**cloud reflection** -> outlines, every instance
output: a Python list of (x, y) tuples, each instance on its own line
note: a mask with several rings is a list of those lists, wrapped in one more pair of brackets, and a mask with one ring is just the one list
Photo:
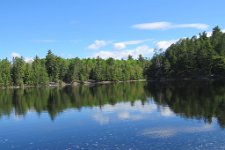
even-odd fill
[(162, 107), (164, 108), (160, 109), (160, 112), (162, 116), (166, 117), (170, 117), (174, 116), (174, 114), (169, 107)]
[(109, 117), (100, 113), (97, 113), (93, 115), (93, 119), (98, 122), (98, 123), (102, 125), (110, 123), (109, 122)]
[[(110, 104), (105, 105), (101, 108), (101, 112), (97, 112), (97, 113), (93, 115), (93, 119), (102, 125), (105, 124), (109, 123), (113, 116), (116, 116), (117, 119), (122, 120), (129, 120), (136, 121), (144, 119), (146, 116), (146, 114), (153, 113), (151, 112), (156, 111), (157, 107), (154, 103), (149, 102), (148, 104), (143, 105), (141, 101), (137, 101), (132, 104), (130, 103), (118, 103), (114, 105), (108, 105)], [(114, 115), (109, 115), (112, 114)]]
[(155, 128), (147, 129), (141, 132), (141, 135), (146, 136), (153, 138), (167, 138), (175, 136), (179, 134), (191, 133), (208, 132), (213, 130), (214, 129), (212, 125), (206, 124), (208, 125), (204, 125), (199, 127), (190, 127), (178, 128), (174, 127), (168, 128)]

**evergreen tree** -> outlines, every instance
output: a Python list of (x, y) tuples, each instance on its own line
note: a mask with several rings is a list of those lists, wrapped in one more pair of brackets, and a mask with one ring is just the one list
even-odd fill
[(49, 77), (50, 81), (54, 82), (58, 82), (59, 78), (59, 66), (57, 61), (57, 57), (50, 51), (52, 50), (49, 50), (46, 57), (46, 61), (45, 65), (46, 63), (46, 67)]
[(11, 85), (12, 81), (11, 80), (11, 66), (10, 62), (6, 59), (4, 59), (0, 61), (0, 86), (2, 86), (6, 87), (10, 85)]
[(209, 77), (214, 74), (218, 76), (224, 76), (224, 69), (225, 47), (225, 34), (221, 31), (219, 27), (214, 27), (211, 37), (208, 37), (206, 32), (201, 33), (198, 38), (194, 35), (191, 39), (187, 38), (179, 40), (177, 43), (173, 44), (164, 52), (156, 52), (156, 55), (152, 58), (151, 63), (147, 70), (147, 75), (148, 79), (161, 78), (170, 77), (174, 78), (175, 77), (181, 78), (186, 77)]
[(17, 57), (13, 58), (12, 74), (12, 77), (14, 85), (19, 86), (23, 86), (24, 82), (22, 81), (24, 81), (24, 77), (25, 73), (24, 75), (25, 71), (24, 73), (25, 67), (25, 63), (23, 59), (24, 58), (20, 58)]
[(34, 85), (38, 86), (39, 85), (47, 85), (49, 81), (49, 79), (47, 71), (45, 64), (45, 60), (41, 60), (40, 58), (36, 56), (32, 64), (33, 74), (33, 81)]

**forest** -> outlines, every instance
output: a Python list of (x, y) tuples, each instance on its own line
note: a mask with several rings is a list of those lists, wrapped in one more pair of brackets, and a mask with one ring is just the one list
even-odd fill
[(132, 56), (128, 56), (128, 58), (119, 60), (113, 58), (103, 59), (99, 57), (95, 58), (86, 58), (82, 59), (78, 58), (65, 59), (55, 55), (51, 50), (48, 51), (46, 57), (44, 58), (35, 57), (32, 62), (25, 62), (24, 57), (15, 57), (11, 62), (7, 58), (0, 61), (0, 87), (19, 86), (35, 86), (48, 85), (51, 83), (60, 84), (62, 83), (71, 84), (75, 82), (82, 83), (89, 81), (93, 82), (110, 81), (116, 82), (119, 81), (124, 81), (144, 79), (151, 80), (162, 79), (195, 78), (223, 78), (225, 74), (225, 34), (217, 25), (213, 30), (210, 36), (205, 32), (201, 33), (197, 36), (193, 36), (192, 38), (184, 38), (173, 44), (164, 51), (162, 50), (155, 50), (154, 56), (150, 59), (143, 56), (139, 55), (138, 59), (134, 59)]
[(149, 80), (156, 79), (165, 79), (169, 78), (173, 79), (180, 78), (195, 78), (199, 79), (204, 78), (219, 78), (225, 76), (225, 35), (218, 26), (213, 29), (212, 33), (209, 37), (206, 32), (200, 33), (199, 36), (194, 36), (191, 38), (187, 38), (181, 39), (176, 43), (171, 45), (166, 51), (162, 52), (158, 51), (151, 60), (151, 64), (148, 68), (147, 72), (147, 76)]
[(49, 49), (45, 58), (40, 59), (37, 55), (32, 62), (25, 62), (24, 57), (15, 57), (11, 62), (7, 59), (0, 60), (0, 87), (19, 86), (39, 86), (48, 85), (51, 83), (58, 84), (64, 83), (71, 84), (75, 82), (82, 83), (86, 81), (98, 82), (105, 81), (118, 81), (137, 80), (145, 78), (143, 72), (145, 72), (150, 61), (140, 55), (138, 59), (134, 59), (131, 55), (125, 60), (118, 60), (111, 58), (106, 59), (96, 58), (78, 59), (80, 58), (65, 59), (55, 55)]

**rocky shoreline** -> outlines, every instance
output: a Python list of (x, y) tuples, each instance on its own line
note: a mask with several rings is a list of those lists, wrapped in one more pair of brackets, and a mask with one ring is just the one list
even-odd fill
[(14, 89), (27, 88), (31, 88), (38, 87), (36, 88), (46, 87), (50, 87), (48, 88), (54, 87), (58, 87), (73, 86), (77, 86), (84, 85), (88, 86), (93, 85), (108, 84), (117, 83), (134, 82), (143, 82), (147, 80), (145, 79), (142, 79), (138, 80), (134, 80), (118, 81), (98, 81), (90, 80), (81, 82), (79, 81), (75, 81), (71, 83), (66, 83), (62, 82), (60, 83), (51, 82), (47, 85), (36, 85), (38, 86), (31, 85), (15, 86), (4, 87), (0, 87), (0, 89)]

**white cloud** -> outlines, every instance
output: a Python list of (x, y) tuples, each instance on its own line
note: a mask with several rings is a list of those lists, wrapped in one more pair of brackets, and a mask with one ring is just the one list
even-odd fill
[(93, 44), (92, 42), (92, 44), (88, 46), (88, 49), (97, 50), (107, 45), (107, 42), (103, 40), (95, 40)]
[(106, 51), (100, 51), (93, 55), (94, 58), (98, 57), (98, 56), (104, 59), (111, 58), (109, 57), (115, 58), (119, 59), (118, 58), (116, 55), (116, 52)]
[(161, 49), (166, 50), (171, 44), (172, 46), (172, 44), (177, 42), (177, 40), (166, 40), (168, 41), (164, 40), (162, 41), (156, 42), (156, 47), (159, 49)]
[(24, 60), (24, 61), (28, 63), (32, 63), (33, 62), (33, 58), (29, 57), (25, 57)]
[[(13, 52), (11, 54), (12, 59), (13, 58), (21, 58), (22, 57), (19, 53)], [(32, 63), (33, 62), (33, 58), (29, 57), (25, 57), (24, 60), (24, 61), (28, 63)]]
[(14, 58), (21, 58), (21, 55), (19, 53), (13, 52), (12, 51), (11, 56)]
[(167, 22), (153, 22), (151, 23), (145, 23), (133, 25), (132, 27), (137, 29), (146, 30), (162, 29), (168, 29), (171, 25), (171, 23)]
[(207, 24), (196, 23), (186, 24), (175, 24), (168, 22), (154, 22), (150, 23), (145, 23), (133, 25), (132, 27), (136, 29), (145, 30), (164, 30), (176, 28), (193, 28), (201, 30), (205, 30), (209, 27), (208, 26)]
[(196, 23), (192, 23), (194, 24), (181, 24), (173, 25), (172, 28), (193, 28), (201, 30), (205, 30), (208, 29), (209, 26), (206, 24)]
[(98, 57), (98, 56), (104, 59), (106, 59), (110, 57), (117, 59), (127, 58), (128, 55), (130, 55), (134, 57), (135, 58), (136, 58), (141, 54), (145, 56), (148, 55), (152, 54), (154, 49), (151, 48), (146, 45), (141, 45), (143, 46), (138, 46), (137, 48), (129, 50), (117, 51), (102, 51), (98, 52), (92, 56), (94, 57)]
[(131, 41), (127, 41), (114, 43), (114, 48), (119, 49), (123, 49), (127, 47), (129, 45), (134, 45), (143, 43), (147, 41), (150, 41), (148, 40), (133, 40)]
[(212, 35), (212, 31), (208, 31), (207, 33), (206, 31), (207, 37), (210, 37)]

